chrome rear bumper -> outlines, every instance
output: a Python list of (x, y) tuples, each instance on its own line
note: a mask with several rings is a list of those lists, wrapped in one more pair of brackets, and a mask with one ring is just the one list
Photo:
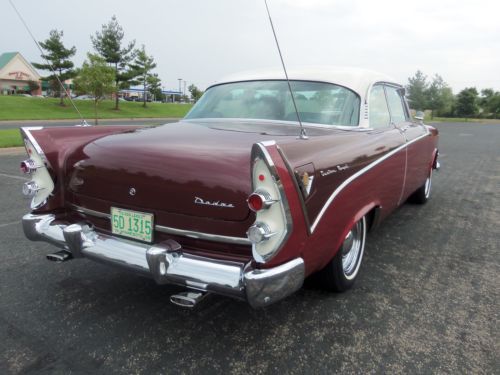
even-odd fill
[(282, 299), (296, 291), (302, 286), (305, 275), (305, 268), (302, 258), (297, 258), (279, 266), (269, 269), (251, 269), (249, 264), (217, 260), (186, 253), (177, 242), (170, 240), (150, 245), (124, 239), (96, 232), (85, 224), (62, 224), (54, 223), (55, 219), (54, 214), (40, 215), (26, 214), (22, 221), (24, 232), (27, 238), (33, 241), (45, 241), (70, 252), (74, 258), (85, 257), (100, 262), (117, 266), (150, 276), (159, 284), (174, 284), (197, 290), (212, 292), (246, 300), (253, 307), (262, 307)]

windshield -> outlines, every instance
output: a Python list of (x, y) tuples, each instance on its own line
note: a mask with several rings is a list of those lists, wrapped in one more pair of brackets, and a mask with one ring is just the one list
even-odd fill
[[(274, 81), (252, 81), (231, 83), (214, 86), (208, 90), (185, 117), (187, 119), (212, 118), (232, 118), (255, 119), (290, 121), (298, 121), (286, 80), (276, 80)], [(357, 126), (359, 121), (360, 97), (352, 91), (344, 87), (328, 83), (301, 81), (291, 81), (291, 86), (302, 122), (327, 125), (348, 126)]]

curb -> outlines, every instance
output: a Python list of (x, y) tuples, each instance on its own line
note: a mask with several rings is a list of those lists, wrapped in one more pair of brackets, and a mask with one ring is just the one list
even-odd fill
[(7, 155), (21, 155), (26, 153), (25, 148), (23, 147), (9, 147), (5, 148), (0, 148), (0, 156)]

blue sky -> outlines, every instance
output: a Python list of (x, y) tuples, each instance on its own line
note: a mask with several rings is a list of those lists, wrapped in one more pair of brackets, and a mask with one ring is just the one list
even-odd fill
[[(350, 0), (268, 0), (287, 66), (294, 67), (305, 65), (334, 65), (362, 67), (387, 73), (403, 83), (419, 69), (428, 75), (440, 74), (456, 92), (467, 86), (500, 88), (500, 2), (485, 0), (468, 1), (424, 0), (410, 2), (391, 0), (370, 1)], [(147, 52), (155, 57), (158, 65), (157, 71), (168, 90), (178, 88), (178, 77), (204, 88), (224, 76), (239, 71), (281, 66), (267, 17), (263, 0), (167, 0), (121, 1), (13, 0), (39, 41), (44, 40), (53, 27), (64, 31), (64, 43), (78, 47), (75, 63), (81, 64), (87, 52), (92, 50), (90, 36), (115, 14), (124, 29), (127, 41), (135, 38), (137, 45), (145, 44)], [(39, 61), (39, 53), (8, 3), (4, 2), (0, 40), (0, 52), (19, 51), (30, 61)]]

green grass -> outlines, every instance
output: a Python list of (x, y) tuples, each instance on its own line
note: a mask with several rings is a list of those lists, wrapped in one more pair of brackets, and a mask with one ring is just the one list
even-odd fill
[[(51, 98), (43, 98), (15, 96), (0, 96), (0, 121), (5, 120), (42, 120), (65, 119), (78, 119), (79, 117), (77, 113), (68, 100), (65, 100), (65, 107), (59, 106), (59, 99)], [(114, 101), (106, 100), (99, 103), (98, 110), (98, 117), (101, 119), (124, 118), (182, 118), (191, 108), (191, 104), (153, 103), (148, 103), (146, 108), (142, 108), (142, 103), (120, 101), (120, 108), (118, 111), (114, 110)], [(74, 100), (75, 104), (89, 123), (94, 117), (94, 112), (93, 101), (89, 100)]]
[(500, 119), (490, 119), (468, 118), (456, 118), (434, 117), (432, 120), (429, 115), (428, 119), (427, 116), (425, 120), (427, 122), (453, 122), (451, 123), (464, 122), (485, 123), (500, 123)]
[(20, 130), (18, 129), (2, 129), (4, 130), (0, 130), (0, 148), (11, 147), (23, 146), (23, 142), (20, 134)]

